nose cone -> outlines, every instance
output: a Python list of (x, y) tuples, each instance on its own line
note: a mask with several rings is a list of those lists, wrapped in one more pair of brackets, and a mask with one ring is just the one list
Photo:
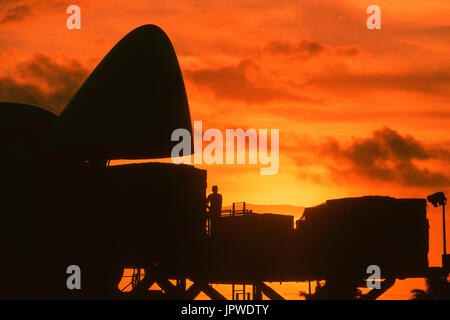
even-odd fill
[(171, 133), (178, 128), (186, 128), (192, 134), (191, 121), (186, 93), (182, 76), (174, 49), (168, 37), (159, 27), (152, 25), (144, 25), (132, 31), (113, 47), (83, 84), (59, 117), (52, 143), (58, 149), (89, 159), (129, 159), (170, 157), (172, 148), (177, 142), (171, 142)]

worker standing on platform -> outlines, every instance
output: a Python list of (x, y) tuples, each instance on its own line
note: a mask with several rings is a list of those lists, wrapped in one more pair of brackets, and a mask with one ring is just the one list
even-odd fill
[(209, 212), (211, 221), (211, 229), (215, 228), (213, 227), (218, 218), (220, 217), (222, 209), (222, 195), (218, 193), (218, 188), (215, 184), (213, 187), (212, 185), (212, 192), (207, 198), (207, 207), (209, 208)]

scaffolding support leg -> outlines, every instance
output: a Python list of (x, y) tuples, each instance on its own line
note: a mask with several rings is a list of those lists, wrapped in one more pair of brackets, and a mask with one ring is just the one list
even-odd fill
[(260, 288), (257, 284), (253, 284), (253, 300), (263, 300), (262, 293), (261, 289)]
[(194, 282), (186, 291), (187, 299), (192, 300), (193, 300), (201, 293), (202, 289), (201, 285), (197, 282)]
[(359, 300), (375, 300), (379, 297), (395, 284), (396, 279), (394, 278), (387, 278), (381, 282), (381, 288), (379, 289), (372, 289), (366, 294), (359, 298)]
[(201, 287), (203, 292), (210, 298), (213, 300), (227, 300), (223, 295), (207, 283), (203, 283)]
[(262, 293), (272, 300), (286, 300), (274, 290), (264, 283), (265, 282), (260, 281), (254, 284), (260, 289)]

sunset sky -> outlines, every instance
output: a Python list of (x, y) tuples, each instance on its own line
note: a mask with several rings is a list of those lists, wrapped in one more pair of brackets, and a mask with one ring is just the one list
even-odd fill
[[(331, 198), (370, 195), (388, 195), (398, 197), (424, 197), (439, 190), (450, 194), (450, 107), (450, 0), (376, 0), (308, 0), (296, 1), (250, 0), (134, 1), (102, 0), (76, 1), (0, 0), (0, 101), (22, 102), (42, 106), (59, 114), (83, 81), (113, 46), (132, 29), (144, 24), (156, 24), (166, 32), (174, 45), (186, 85), (192, 120), (202, 120), (204, 130), (209, 128), (280, 129), (280, 162), (278, 175), (261, 176), (256, 165), (199, 165), (208, 171), (208, 185), (217, 184), (226, 204), (238, 201), (260, 204), (289, 204), (299, 206), (312, 206)], [(430, 263), (437, 266), (442, 251), (440, 209), (429, 209), (432, 226)], [(366, 7), (376, 3), (381, 9), (382, 30), (369, 30), (366, 26)], [(68, 30), (66, 7), (72, 4), (81, 6), (81, 30)]]

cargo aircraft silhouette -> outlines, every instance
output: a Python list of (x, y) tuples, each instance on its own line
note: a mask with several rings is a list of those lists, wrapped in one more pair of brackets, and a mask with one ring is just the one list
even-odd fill
[[(0, 246), (2, 260), (0, 271), (5, 276), (0, 284), (0, 298), (7, 299), (74, 299), (143, 297), (177, 299), (193, 299), (202, 291), (214, 299), (224, 299), (223, 295), (212, 287), (210, 283), (237, 283), (254, 285), (253, 298), (261, 299), (263, 293), (273, 299), (282, 298), (264, 282), (271, 281), (291, 281), (324, 280), (337, 291), (330, 298), (352, 298), (350, 291), (367, 278), (366, 267), (375, 264), (381, 266), (384, 289), (367, 294), (365, 298), (376, 298), (399, 278), (424, 276), (428, 269), (428, 224), (425, 199), (397, 199), (386, 197), (368, 197), (331, 200), (320, 206), (306, 209), (295, 230), (292, 216), (253, 213), (246, 211), (219, 218), (212, 235), (205, 231), (207, 172), (191, 166), (152, 162), (148, 163), (109, 166), (109, 161), (116, 159), (153, 159), (169, 157), (175, 142), (171, 142), (171, 133), (178, 128), (192, 129), (187, 97), (182, 76), (175, 52), (169, 39), (161, 29), (153, 25), (144, 25), (127, 34), (104, 58), (82, 85), (59, 116), (37, 106), (5, 102), (0, 103), (0, 143), (2, 154), (0, 169), (2, 173), (1, 215), (2, 227)], [(124, 293), (117, 289), (124, 268), (145, 269), (145, 275), (133, 283), (131, 292)], [(81, 269), (81, 289), (71, 290), (67, 286), (67, 268), (75, 264)], [(155, 282), (163, 289), (158, 294), (147, 289)], [(194, 283), (187, 289), (186, 279)], [(177, 279), (177, 285), (172, 284), (169, 279)]]

